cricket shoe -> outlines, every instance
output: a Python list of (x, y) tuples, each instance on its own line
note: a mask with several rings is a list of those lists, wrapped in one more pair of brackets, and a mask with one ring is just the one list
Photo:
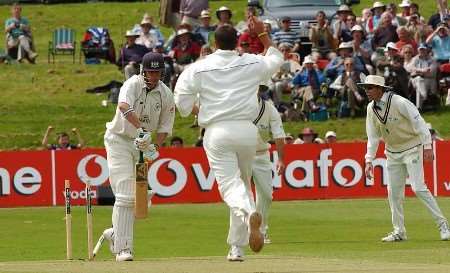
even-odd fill
[(127, 249), (119, 252), (116, 256), (116, 261), (118, 262), (129, 261), (133, 261), (133, 257), (131, 251), (128, 249)]
[(266, 234), (265, 232), (264, 237), (264, 244), (271, 244), (272, 242), (267, 232)]
[(439, 226), (439, 228), (441, 240), (445, 241), (450, 240), (450, 231), (449, 226), (447, 221), (443, 221)]
[(230, 251), (229, 251), (227, 256), (227, 260), (233, 262), (239, 261), (240, 262), (244, 261), (244, 252), (242, 248), (238, 246), (233, 246), (235, 245), (231, 246)]
[(392, 232), (387, 235), (388, 236), (381, 238), (382, 242), (396, 242), (403, 241), (407, 240), (407, 237), (405, 233), (400, 233)]
[(262, 218), (261, 214), (257, 212), (254, 212), (250, 215), (249, 220), (249, 245), (251, 249), (255, 252), (260, 252), (264, 245), (264, 237), (260, 230), (262, 222)]

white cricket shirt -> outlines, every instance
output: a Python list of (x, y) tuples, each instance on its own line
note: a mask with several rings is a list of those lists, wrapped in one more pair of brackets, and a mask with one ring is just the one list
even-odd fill
[(281, 117), (274, 105), (272, 101), (259, 100), (259, 105), (257, 117), (254, 120), (258, 129), (258, 138), (257, 151), (265, 151), (270, 148), (270, 144), (267, 142), (271, 139), (270, 135), (274, 139), (285, 138), (285, 134), (282, 123)]
[[(166, 85), (160, 81), (154, 89), (148, 92), (142, 75), (134, 75), (126, 81), (120, 90), (118, 102), (127, 103), (134, 111), (140, 120), (141, 126), (150, 132), (165, 133), (171, 135), (175, 116), (175, 106), (172, 93)], [(106, 123), (107, 132), (129, 137), (130, 138), (135, 138), (137, 133), (137, 128), (124, 118), (117, 107), (114, 119), (110, 122)]]
[[(372, 162), (376, 155), (380, 138), (385, 142), (385, 151), (393, 154), (405, 152), (422, 144), (426, 150), (431, 148), (431, 136), (424, 120), (415, 106), (408, 100), (400, 96), (386, 91), (378, 102), (373, 101), (368, 104), (367, 108), (366, 129), (368, 138), (367, 147), (367, 152), (365, 156), (366, 162)], [(374, 104), (377, 106), (375, 109)]]
[(177, 82), (174, 93), (174, 99), (181, 116), (187, 116), (191, 113), (198, 94), (200, 107), (199, 109), (198, 120), (200, 126), (206, 127), (210, 124), (220, 121), (241, 120), (253, 120), (257, 113), (258, 106), (257, 95), (257, 91), (260, 84), (270, 78), (274, 73), (278, 71), (283, 61), (283, 57), (282, 53), (271, 46), (268, 50), (265, 56), (261, 55), (244, 54), (240, 57), (236, 51), (226, 50), (218, 50), (205, 58), (192, 64), (183, 71)]

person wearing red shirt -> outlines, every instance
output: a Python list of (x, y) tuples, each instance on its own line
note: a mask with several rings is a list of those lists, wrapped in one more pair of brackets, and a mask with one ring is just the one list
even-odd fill
[(238, 42), (239, 49), (241, 49), (241, 44), (248, 44), (249, 49), (249, 53), (255, 54), (259, 54), (263, 53), (264, 49), (264, 47), (257, 35), (248, 31), (245, 32), (240, 35)]

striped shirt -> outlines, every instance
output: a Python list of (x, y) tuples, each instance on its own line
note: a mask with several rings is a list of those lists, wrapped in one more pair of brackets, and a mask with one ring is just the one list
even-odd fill
[(296, 43), (300, 43), (301, 42), (300, 37), (298, 33), (292, 30), (284, 31), (285, 30), (281, 30), (279, 31), (274, 33), (274, 34), (272, 38), (274, 43), (278, 45), (282, 43), (287, 43), (294, 47)]

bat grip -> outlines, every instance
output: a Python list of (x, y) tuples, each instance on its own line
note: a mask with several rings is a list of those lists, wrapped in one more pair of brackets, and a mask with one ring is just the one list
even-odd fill
[(139, 151), (139, 163), (144, 163), (144, 161), (143, 152), (141, 151)]

